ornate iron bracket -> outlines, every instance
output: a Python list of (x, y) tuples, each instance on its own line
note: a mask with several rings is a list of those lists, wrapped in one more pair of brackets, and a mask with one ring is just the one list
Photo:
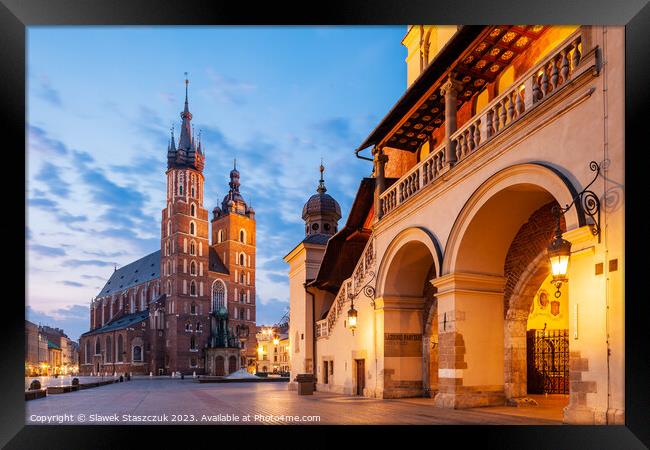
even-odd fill
[(356, 289), (354, 293), (348, 293), (348, 298), (353, 301), (358, 295), (362, 292), (374, 302), (375, 294), (375, 287), (370, 284), (375, 279), (375, 272), (371, 270), (372, 271), (368, 271), (366, 277), (363, 279), (367, 278), (365, 284), (358, 289)]
[(598, 197), (593, 191), (589, 190), (590, 186), (594, 183), (600, 174), (600, 165), (595, 161), (591, 161), (589, 165), (591, 171), (596, 172), (593, 180), (579, 193), (574, 197), (571, 203), (566, 205), (564, 208), (556, 206), (553, 207), (552, 211), (555, 215), (557, 219), (557, 225), (559, 229), (560, 218), (575, 204), (576, 208), (580, 207), (592, 220), (594, 224), (590, 224), (591, 231), (594, 236), (598, 236), (598, 242), (600, 243), (601, 236), (600, 219), (600, 201)]

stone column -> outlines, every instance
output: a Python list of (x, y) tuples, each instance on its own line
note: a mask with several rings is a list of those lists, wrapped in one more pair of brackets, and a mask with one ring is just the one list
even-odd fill
[(380, 195), (385, 191), (385, 165), (388, 161), (388, 156), (384, 153), (383, 149), (376, 149), (374, 152), (375, 178), (376, 183), (374, 197), (374, 222), (378, 221), (381, 217), (381, 207), (379, 199)]
[(504, 356), (503, 345), (503, 292), (505, 281), (503, 277), (491, 275), (470, 273), (452, 273), (435, 279), (432, 283), (437, 288), (438, 306), (438, 332), (439, 352), (438, 357), (439, 391), (434, 400), (436, 407), (460, 409), (482, 406), (501, 405), (505, 404), (504, 387), (503, 360)]
[(452, 72), (449, 76), (448, 80), (443, 84), (440, 90), (442, 96), (444, 96), (445, 106), (445, 169), (451, 168), (456, 160), (456, 151), (450, 138), (457, 128), (457, 96), (462, 88), (462, 83), (454, 79), (454, 73)]
[(422, 340), (422, 316), (424, 301), (423, 297), (405, 296), (384, 296), (375, 299), (375, 313), (378, 326), (377, 335), (379, 342), (377, 353), (383, 361), (383, 368), (380, 385), (382, 398), (419, 397), (423, 395), (423, 384), (422, 361), (423, 357)]

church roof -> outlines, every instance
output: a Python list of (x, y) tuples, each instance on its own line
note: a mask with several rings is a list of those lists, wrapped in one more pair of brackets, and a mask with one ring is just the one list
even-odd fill
[(208, 270), (210, 271), (217, 272), (225, 274), (229, 274), (229, 270), (224, 264), (214, 248), (215, 247), (209, 247), (209, 266)]
[(328, 240), (333, 236), (329, 234), (311, 234), (313, 235), (309, 235), (300, 243), (306, 243), (323, 245), (327, 244)]
[(113, 320), (101, 327), (82, 334), (81, 336), (87, 336), (101, 333), (125, 328), (141, 322), (147, 319), (149, 315), (149, 310), (145, 310), (134, 313), (121, 316)]
[(161, 251), (158, 250), (142, 258), (124, 266), (114, 272), (97, 296), (101, 297), (127, 289), (133, 286), (151, 281), (160, 277), (160, 263)]

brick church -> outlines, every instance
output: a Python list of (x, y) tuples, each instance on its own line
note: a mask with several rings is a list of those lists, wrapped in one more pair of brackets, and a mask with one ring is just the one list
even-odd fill
[[(186, 80), (186, 93), (180, 135), (177, 143), (172, 132), (167, 154), (167, 194), (161, 222), (161, 248), (115, 271), (90, 305), (90, 330), (80, 336), (80, 373), (85, 375), (101, 373), (123, 373), (165, 375), (174, 373), (223, 375), (255, 365), (255, 261), (256, 239), (255, 213), (240, 194), (240, 175), (235, 166), (230, 173), (229, 189), (220, 206), (214, 207), (210, 221), (208, 210), (204, 208), (204, 178), (205, 150), (199, 138), (194, 139), (187, 96), (188, 80)], [(209, 219), (212, 235), (209, 239)]]

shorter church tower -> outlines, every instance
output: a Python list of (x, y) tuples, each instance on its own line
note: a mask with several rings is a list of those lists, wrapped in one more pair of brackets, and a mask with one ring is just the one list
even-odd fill
[(212, 227), (212, 245), (211, 250), (215, 255), (214, 260), (220, 261), (229, 268), (230, 291), (225, 294), (227, 298), (225, 308), (228, 326), (227, 335), (236, 337), (242, 349), (242, 366), (249, 366), (253, 364), (256, 356), (255, 322), (256, 318), (255, 286), (256, 250), (256, 233), (255, 212), (251, 205), (247, 204), (240, 192), (240, 173), (237, 169), (236, 160), (230, 174), (229, 190), (223, 199), (221, 206), (213, 208)]

